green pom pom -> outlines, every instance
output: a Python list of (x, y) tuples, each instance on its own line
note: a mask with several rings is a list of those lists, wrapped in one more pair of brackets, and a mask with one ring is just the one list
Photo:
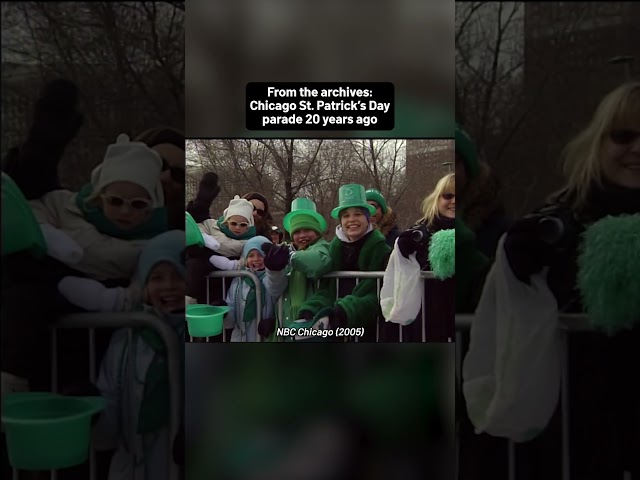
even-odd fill
[(593, 326), (612, 335), (624, 330), (633, 328), (634, 324), (640, 320), (640, 283), (638, 275), (640, 268), (640, 215), (626, 215), (615, 217), (608, 216), (591, 225), (585, 232), (581, 249), (578, 258), (577, 286), (581, 294), (583, 304)]
[(441, 230), (432, 235), (429, 247), (429, 261), (435, 277), (439, 279), (444, 279), (452, 277), (455, 273), (455, 241), (456, 233), (455, 229)]

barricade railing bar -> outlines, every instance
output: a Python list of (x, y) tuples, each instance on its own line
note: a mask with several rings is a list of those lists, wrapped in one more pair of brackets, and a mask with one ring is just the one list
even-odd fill
[[(180, 344), (183, 340), (178, 337), (171, 326), (158, 320), (154, 315), (142, 312), (112, 312), (108, 313), (80, 313), (64, 315), (52, 326), (51, 384), (53, 393), (58, 393), (58, 362), (57, 329), (88, 329), (89, 349), (89, 369), (90, 381), (95, 384), (97, 376), (97, 370), (95, 340), (95, 328), (119, 329), (128, 328), (130, 340), (133, 328), (143, 327), (152, 329), (156, 331), (166, 346), (170, 401), (169, 430), (167, 449), (167, 467), (170, 480), (179, 480), (179, 471), (173, 460), (173, 442), (179, 430), (182, 413), (183, 394), (181, 389), (183, 373), (181, 369), (181, 348)], [(91, 444), (89, 461), (90, 475), (90, 480), (97, 479), (94, 448)], [(49, 474), (52, 480), (57, 479), (57, 471), (53, 470)], [(13, 469), (13, 480), (18, 479), (18, 470)], [(135, 434), (135, 426), (132, 426), (130, 434)], [(133, 381), (132, 377), (126, 381)]]
[[(569, 427), (570, 423), (569, 402), (569, 382), (568, 337), (572, 332), (584, 332), (593, 330), (589, 323), (588, 315), (582, 313), (570, 314), (562, 313), (558, 315), (558, 327), (561, 332), (561, 338), (564, 354), (561, 360), (561, 396), (562, 434), (562, 479), (570, 480), (570, 450)], [(474, 314), (457, 314), (455, 318), (458, 345), (462, 345), (460, 338), (461, 332), (471, 328), (474, 318)], [(509, 440), (508, 447), (508, 464), (509, 480), (517, 480), (516, 471), (515, 443)], [(461, 348), (456, 348), (456, 381), (462, 392), (462, 355)], [(457, 449), (459, 450), (459, 443)]]
[[(340, 280), (351, 279), (356, 279), (356, 284), (363, 279), (376, 279), (376, 292), (379, 303), (380, 299), (380, 293), (382, 286), (382, 281), (385, 271), (366, 272), (356, 271), (334, 271), (326, 274), (316, 281), (318, 286), (322, 279), (335, 279), (337, 283), (337, 290), (339, 290), (339, 284)], [(211, 304), (210, 279), (215, 278), (222, 278), (222, 299), (226, 298), (226, 278), (246, 277), (251, 278), (257, 288), (260, 288), (260, 281), (256, 275), (247, 270), (236, 270), (234, 271), (220, 271), (212, 272), (206, 277), (207, 287), (206, 302)], [(425, 304), (426, 300), (424, 292), (424, 288), (422, 288), (422, 306), (421, 310), (422, 332), (422, 341), (426, 342), (428, 326), (425, 311)], [(283, 328), (283, 297), (278, 299), (276, 306), (279, 326)], [(432, 271), (423, 271), (419, 273), (422, 281), (432, 280), (436, 279)], [(262, 316), (262, 307), (259, 296), (257, 296), (257, 317), (256, 322), (259, 323)], [(380, 334), (380, 323), (376, 321), (376, 342), (379, 342)], [(398, 324), (399, 342), (403, 342), (402, 333), (402, 325)], [(226, 329), (223, 329), (223, 342), (227, 341)], [(353, 341), (357, 342), (359, 337), (350, 337)], [(258, 342), (262, 340), (258, 334), (256, 338)], [(204, 342), (209, 342), (210, 338), (206, 338)], [(189, 340), (193, 341), (192, 336)], [(336, 293), (336, 299), (339, 298)]]

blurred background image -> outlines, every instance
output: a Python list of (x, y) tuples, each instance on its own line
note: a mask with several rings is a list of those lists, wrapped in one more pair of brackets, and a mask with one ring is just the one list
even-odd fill
[(260, 479), (299, 480), (314, 479), (453, 478), (454, 420), (453, 345), (389, 347), (356, 345), (348, 350), (321, 346), (311, 349), (301, 345), (296, 348), (239, 348), (192, 343), (186, 345), (186, 402), (185, 406), (187, 473), (189, 479)]
[[(248, 82), (390, 82), (395, 84), (396, 126), (393, 131), (365, 132), (367, 136), (449, 138), (453, 135), (454, 79), (454, 48), (453, 43), (454, 3), (450, 1), (423, 2), (412, 0), (390, 1), (386, 0), (341, 2), (337, 1), (322, 2), (287, 0), (244, 0), (235, 2), (198, 2), (189, 6), (187, 14), (186, 44), (188, 68), (186, 72), (187, 94), (185, 105), (188, 112), (186, 129), (188, 137), (265, 137), (264, 132), (250, 132), (245, 129), (245, 87)], [(306, 132), (304, 136), (335, 137), (336, 133)], [(300, 134), (277, 131), (277, 137), (294, 137)], [(353, 136), (354, 132), (340, 132), (345, 136)]]

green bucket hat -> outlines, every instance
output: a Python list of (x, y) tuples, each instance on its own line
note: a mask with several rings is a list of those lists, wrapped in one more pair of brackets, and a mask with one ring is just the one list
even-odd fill
[(204, 245), (204, 240), (202, 234), (195, 221), (189, 213), (185, 211), (186, 215), (186, 220), (185, 224), (186, 234), (186, 247), (196, 245), (203, 247)]
[(367, 199), (365, 194), (365, 190), (363, 186), (359, 184), (348, 184), (340, 187), (339, 192), (339, 206), (332, 210), (331, 215), (333, 218), (338, 219), (339, 215), (342, 210), (354, 207), (359, 208), (363, 208), (369, 211), (371, 215), (375, 214), (376, 210), (373, 206), (367, 203)]
[(327, 230), (327, 222), (318, 212), (315, 204), (312, 200), (302, 197), (293, 200), (291, 204), (291, 212), (286, 215), (283, 220), (283, 225), (286, 231), (292, 234), (296, 231), (304, 228), (316, 231), (321, 235)]
[(2, 173), (1, 178), (2, 222), (2, 256), (22, 251), (29, 250), (36, 256), (41, 256), (45, 254), (47, 249), (45, 239), (31, 207), (20, 189), (8, 175)]
[(456, 124), (455, 135), (455, 151), (462, 157), (467, 175), (471, 178), (476, 178), (480, 172), (476, 149), (470, 136), (460, 125)]
[(365, 191), (367, 201), (373, 201), (377, 203), (381, 208), (383, 214), (386, 214), (388, 210), (388, 206), (385, 199), (381, 193), (381, 192), (376, 189), (369, 189)]

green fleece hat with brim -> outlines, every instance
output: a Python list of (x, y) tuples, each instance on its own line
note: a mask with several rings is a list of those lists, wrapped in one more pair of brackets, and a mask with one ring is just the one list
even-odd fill
[(311, 200), (307, 198), (301, 197), (293, 200), (291, 204), (291, 212), (286, 215), (283, 220), (283, 225), (286, 231), (292, 234), (301, 229), (310, 229), (315, 231), (322, 235), (327, 230), (327, 223), (323, 216), (318, 213), (315, 203)]
[(388, 206), (386, 201), (381, 192), (375, 189), (370, 189), (365, 192), (367, 201), (373, 201), (377, 203), (381, 208), (382, 214), (386, 214), (388, 210)]
[(480, 172), (480, 168), (475, 147), (471, 138), (467, 132), (459, 125), (457, 123), (455, 131), (455, 152), (462, 157), (466, 172), (469, 178), (476, 178)]
[(348, 184), (340, 187), (339, 192), (339, 206), (332, 210), (331, 215), (334, 219), (339, 219), (342, 211), (349, 208), (362, 208), (369, 211), (371, 215), (375, 215), (376, 211), (375, 207), (366, 202), (367, 200), (364, 187), (359, 184)]

